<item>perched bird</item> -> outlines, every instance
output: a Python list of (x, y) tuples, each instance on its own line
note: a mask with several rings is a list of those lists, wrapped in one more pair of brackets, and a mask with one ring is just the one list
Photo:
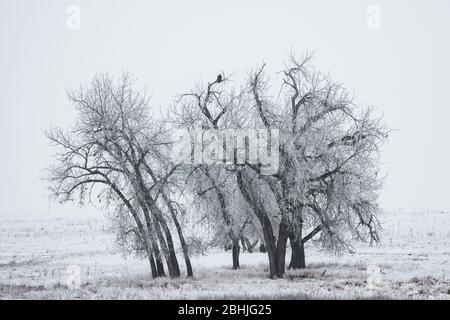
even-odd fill
[(216, 82), (219, 83), (221, 83), (223, 79), (222, 80), (222, 76), (220, 73), (217, 77), (217, 78)]

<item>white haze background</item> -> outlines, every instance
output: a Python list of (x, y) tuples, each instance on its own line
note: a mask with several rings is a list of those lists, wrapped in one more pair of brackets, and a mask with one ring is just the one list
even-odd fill
[[(164, 110), (175, 94), (188, 90), (199, 80), (209, 81), (222, 71), (228, 74), (238, 71), (237, 79), (264, 61), (274, 70), (279, 70), (290, 49), (300, 53), (310, 49), (315, 52), (315, 64), (323, 71), (329, 71), (334, 79), (341, 81), (357, 95), (357, 100), (375, 106), (384, 113), (387, 124), (398, 131), (393, 132), (382, 156), (383, 174), (387, 174), (387, 183), (381, 197), (381, 204), (387, 211), (399, 207), (415, 208), (450, 208), (447, 185), (450, 177), (449, 125), (450, 107), (448, 91), (450, 87), (450, 2), (444, 0), (384, 1), (233, 1), (42, 1), (0, 0), (0, 135), (1, 139), (0, 168), (0, 216), (29, 217), (49, 215), (49, 204), (53, 215), (92, 215), (95, 208), (49, 203), (43, 169), (51, 161), (52, 149), (41, 132), (51, 124), (64, 126), (74, 122), (75, 111), (67, 102), (65, 91), (89, 80), (95, 72), (105, 71), (117, 76), (125, 69), (135, 74), (142, 86), (146, 85), (152, 95), (152, 103)], [(73, 3), (81, 8), (81, 30), (71, 30), (66, 27), (66, 9)], [(381, 30), (369, 30), (366, 25), (367, 15), (366, 10), (369, 5), (378, 5), (381, 10)]]

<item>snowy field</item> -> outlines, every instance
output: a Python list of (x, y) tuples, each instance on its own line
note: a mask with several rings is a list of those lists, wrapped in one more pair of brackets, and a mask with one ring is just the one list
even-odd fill
[[(151, 279), (147, 261), (125, 256), (115, 247), (114, 236), (107, 232), (105, 220), (98, 218), (24, 220), (4, 219), (0, 221), (0, 299), (205, 299), (266, 298), (275, 299), (450, 299), (450, 213), (425, 211), (415, 212), (398, 211), (385, 215), (383, 245), (378, 247), (358, 245), (354, 254), (345, 254), (338, 257), (325, 254), (313, 247), (307, 247), (307, 269), (300, 271), (288, 271), (283, 280), (268, 280), (267, 256), (261, 253), (241, 254), (241, 270), (235, 271), (230, 269), (231, 261), (230, 252), (212, 252), (207, 255), (192, 258), (195, 271), (194, 279)], [(74, 288), (70, 285), (79, 281), (79, 288)]]

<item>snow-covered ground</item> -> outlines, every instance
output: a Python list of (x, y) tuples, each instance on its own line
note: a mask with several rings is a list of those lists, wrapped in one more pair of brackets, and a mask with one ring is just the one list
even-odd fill
[(338, 257), (325, 254), (311, 246), (307, 248), (307, 269), (300, 271), (288, 271), (285, 278), (280, 280), (268, 279), (267, 256), (261, 253), (241, 254), (241, 271), (230, 270), (231, 259), (230, 252), (212, 252), (207, 255), (192, 258), (195, 271), (195, 279), (151, 279), (147, 261), (125, 256), (115, 247), (114, 236), (106, 231), (106, 221), (99, 218), (24, 220), (4, 219), (0, 221), (0, 299), (31, 299), (210, 299), (221, 298), (316, 299), (320, 298), (343, 299), (382, 298), (407, 299), (450, 299), (450, 213), (435, 211), (399, 211), (385, 215), (384, 222), (383, 245), (378, 247), (358, 245), (354, 254), (345, 254)]

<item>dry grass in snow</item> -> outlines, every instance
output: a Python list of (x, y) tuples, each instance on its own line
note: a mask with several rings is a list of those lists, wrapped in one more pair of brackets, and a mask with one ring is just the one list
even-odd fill
[[(450, 299), (450, 212), (406, 212), (400, 211), (385, 215), (383, 245), (376, 247), (357, 245), (355, 254), (345, 254), (339, 257), (326, 255), (314, 247), (307, 247), (307, 270), (288, 271), (284, 279), (276, 280), (268, 279), (267, 255), (260, 253), (241, 253), (241, 270), (231, 270), (231, 252), (211, 252), (207, 255), (192, 258), (196, 276), (192, 279), (151, 279), (147, 261), (125, 256), (115, 247), (113, 235), (105, 231), (105, 221), (101, 219), (64, 219), (20, 220), (4, 219), (0, 224), (0, 299), (238, 299), (430, 299)], [(69, 280), (79, 281), (79, 288), (72, 288)]]

